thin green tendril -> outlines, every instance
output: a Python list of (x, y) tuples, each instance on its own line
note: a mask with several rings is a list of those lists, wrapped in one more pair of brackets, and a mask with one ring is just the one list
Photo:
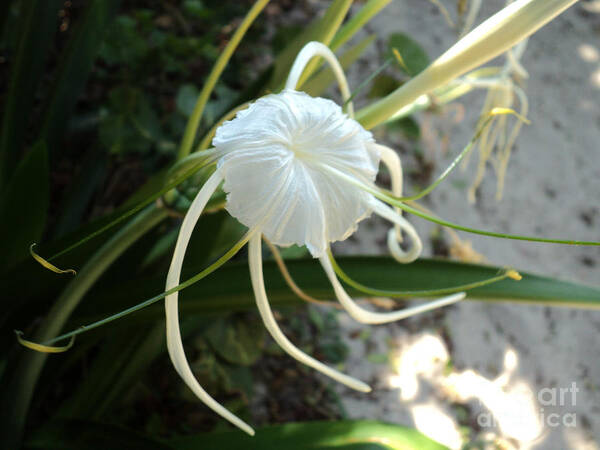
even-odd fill
[(404, 211), (415, 215), (433, 223), (458, 230), (474, 234), (507, 239), (546, 243), (589, 246), (600, 246), (600, 242), (594, 241), (587, 241), (556, 239), (517, 235), (488, 231), (467, 227), (432, 216), (404, 203), (405, 200), (401, 197), (396, 197), (377, 187), (366, 184), (332, 167), (323, 165), (322, 168), (345, 180), (349, 183), (360, 188), (392, 206), (396, 206)]
[(436, 181), (419, 193), (411, 196), (400, 197), (401, 200), (406, 201), (417, 200), (427, 195), (433, 191), (452, 171), (464, 158), (472, 149), (488, 125), (499, 115), (514, 115), (520, 120), (526, 123), (529, 123), (528, 119), (522, 116), (512, 109), (506, 108), (494, 108), (484, 115), (480, 124), (474, 135), (468, 144), (436, 180)]
[(428, 290), (408, 290), (404, 291), (390, 290), (383, 290), (370, 287), (362, 284), (349, 277), (341, 268), (337, 263), (330, 250), (328, 256), (337, 275), (343, 282), (355, 289), (363, 293), (374, 296), (397, 298), (407, 297), (436, 296), (465, 291), (497, 282), (509, 278), (517, 280), (520, 279), (520, 275), (513, 269), (506, 269), (502, 274), (483, 280), (452, 287)]
[(215, 262), (204, 270), (180, 284), (158, 295), (113, 315), (88, 325), (82, 326), (77, 329), (49, 340), (40, 345), (47, 346), (67, 338), (71, 338), (85, 332), (101, 326), (151, 305), (166, 297), (187, 287), (201, 280), (219, 268), (239, 252), (239, 251), (248, 241), (254, 232), (250, 231), (228, 251)]
[[(138, 204), (107, 224), (47, 259), (47, 261), (51, 261), (69, 252), (99, 235), (140, 211), (145, 207), (158, 199), (184, 181), (193, 175), (199, 170), (204, 167), (214, 163), (216, 159), (216, 153), (207, 151), (202, 154), (196, 154), (192, 155), (185, 160), (180, 161), (172, 170), (168, 178), (168, 182), (162, 189)], [(191, 162), (191, 167), (185, 167)]]

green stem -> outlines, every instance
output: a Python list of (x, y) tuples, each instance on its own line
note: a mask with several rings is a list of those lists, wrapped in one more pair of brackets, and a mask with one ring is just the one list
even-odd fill
[(429, 186), (417, 194), (411, 196), (399, 197), (403, 201), (412, 201), (417, 200), (427, 195), (433, 191), (452, 171), (464, 158), (468, 154), (479, 138), (486, 127), (494, 118), (494, 116), (489, 116), (484, 121), (468, 144), (436, 180)]
[(390, 0), (369, 0), (365, 5), (342, 26), (331, 41), (329, 47), (334, 52), (354, 36), (358, 31), (363, 29), (364, 25), (367, 23), (392, 1)]
[(82, 333), (104, 325), (114, 320), (119, 319), (127, 315), (142, 309), (155, 303), (160, 300), (197, 282), (204, 278), (219, 268), (237, 254), (242, 247), (247, 243), (251, 235), (249, 232), (229, 250), (214, 263), (199, 273), (180, 284), (166, 291), (125, 310), (93, 323), (89, 325), (83, 326), (71, 332), (61, 335), (49, 340), (43, 344), (47, 346), (68, 338), (71, 338)]
[(199, 154), (194, 154), (176, 163), (170, 170), (167, 176), (166, 183), (159, 191), (155, 192), (139, 203), (105, 225), (50, 257), (45, 261), (52, 261), (99, 235), (143, 209), (170, 191), (202, 168), (214, 163), (218, 155), (216, 151), (207, 150)]
[[(34, 342), (46, 342), (57, 335), (83, 297), (98, 279), (115, 260), (136, 241), (165, 218), (168, 214), (165, 210), (151, 206), (141, 213), (119, 231), (94, 254), (67, 287), (62, 294), (54, 304), (41, 327), (34, 337)], [(48, 355), (23, 349), (8, 386), (5, 385), (2, 401), (3, 420), (0, 426), (0, 440), (8, 448), (18, 448), (22, 437), (28, 411), (36, 385)]]
[(187, 156), (191, 151), (205, 107), (215, 86), (231, 57), (248, 29), (270, 0), (258, 0), (252, 7), (231, 38), (231, 39), (217, 60), (203, 87), (190, 118), (188, 121), (178, 154), (178, 160)]
[(372, 296), (396, 298), (413, 297), (438, 296), (465, 291), (484, 286), (509, 278), (515, 277), (516, 272), (510, 269), (499, 275), (483, 280), (479, 281), (446, 288), (426, 290), (408, 290), (404, 291), (392, 290), (385, 290), (373, 288), (360, 283), (352, 279), (343, 271), (329, 250), (329, 258), (338, 277), (345, 283), (358, 291)]
[(443, 226), (475, 234), (506, 239), (559, 244), (573, 245), (600, 246), (600, 242), (596, 241), (588, 241), (570, 240), (547, 238), (541, 238), (529, 236), (516, 235), (494, 232), (471, 228), (450, 222), (430, 215), (406, 204), (402, 198), (393, 196), (376, 187), (364, 183), (334, 168), (327, 166), (321, 166), (341, 179), (370, 193), (377, 198), (391, 205), (429, 221)]

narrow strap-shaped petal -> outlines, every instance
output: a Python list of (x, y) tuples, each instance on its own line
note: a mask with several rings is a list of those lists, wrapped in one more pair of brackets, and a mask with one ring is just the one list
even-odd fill
[(387, 205), (373, 197), (370, 201), (370, 205), (374, 213), (382, 217), (399, 226), (411, 238), (412, 245), (408, 251), (403, 250), (398, 243), (394, 229), (391, 229), (388, 233), (388, 246), (392, 255), (398, 262), (405, 263), (409, 263), (417, 259), (420, 255), (422, 251), (422, 243), (414, 227), (403, 217)]
[[(386, 146), (374, 143), (370, 143), (369, 146), (373, 147), (380, 153), (381, 160), (388, 170), (390, 174), (392, 192), (395, 197), (402, 197), (403, 183), (403, 172), (400, 158), (394, 150)], [(403, 241), (402, 234), (402, 228), (397, 224), (394, 225), (395, 235), (394, 242), (398, 243)], [(393, 209), (400, 215), (402, 215), (402, 211), (397, 206)], [(389, 243), (391, 233), (388, 233), (388, 241)], [(394, 252), (390, 247), (390, 252)]]
[(349, 315), (357, 321), (362, 323), (371, 324), (380, 324), (387, 323), (399, 320), (427, 311), (451, 304), (461, 300), (467, 295), (463, 292), (455, 294), (423, 304), (414, 306), (403, 310), (385, 313), (369, 311), (359, 306), (346, 292), (339, 281), (336, 275), (328, 256), (324, 256), (319, 259), (334, 289), (336, 296)]
[(274, 317), (269, 304), (265, 288), (262, 268), (261, 239), (260, 233), (256, 233), (249, 241), (249, 263), (251, 279), (257, 305), (264, 324), (272, 337), (283, 350), (295, 359), (311, 367), (341, 383), (353, 389), (364, 392), (370, 392), (371, 388), (363, 382), (341, 373), (320, 362), (301, 351), (290, 342), (283, 333), (277, 324)]
[(352, 119), (354, 116), (353, 102), (349, 101), (351, 95), (348, 84), (343, 69), (334, 53), (325, 45), (319, 42), (314, 41), (306, 44), (297, 56), (291, 69), (286, 82), (285, 88), (295, 90), (299, 80), (306, 66), (313, 57), (320, 56), (324, 58), (329, 63), (334, 74), (338, 82), (343, 101), (347, 103), (348, 114)]
[[(209, 395), (200, 385), (191, 370), (185, 354), (179, 326), (178, 311), (178, 291), (165, 298), (167, 346), (171, 360), (176, 370), (188, 386), (200, 400), (215, 412), (250, 435), (254, 435), (254, 431), (250, 426), (226, 409)], [(212, 195), (223, 179), (218, 169), (203, 186), (192, 203), (183, 221), (175, 248), (173, 257), (167, 278), (166, 291), (178, 285), (186, 249), (195, 226), (204, 208)]]

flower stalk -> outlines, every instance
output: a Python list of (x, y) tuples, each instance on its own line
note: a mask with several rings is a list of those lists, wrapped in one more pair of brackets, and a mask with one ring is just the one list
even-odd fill
[(577, 1), (578, 0), (518, 0), (504, 8), (467, 34), (423, 71), (388, 96), (359, 111), (356, 118), (366, 129), (370, 129), (390, 119), (404, 107), (412, 103), (422, 96), (447, 83), (474, 68), (492, 59), (508, 50), (520, 41), (533, 33)]

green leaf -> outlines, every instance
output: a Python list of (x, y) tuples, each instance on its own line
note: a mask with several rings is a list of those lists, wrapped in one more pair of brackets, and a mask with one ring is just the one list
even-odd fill
[(119, 154), (147, 151), (162, 139), (162, 133), (158, 117), (152, 106), (150, 101), (140, 89), (123, 86), (119, 86), (111, 91), (109, 98), (109, 109), (102, 111), (99, 132), (100, 141), (109, 152)]
[(68, 124), (68, 119), (84, 87), (103, 38), (121, 0), (93, 0), (87, 3), (86, 8), (82, 15), (76, 20), (74, 29), (65, 50), (61, 52), (62, 56), (44, 115), (42, 137), (46, 140), (51, 155), (57, 155), (60, 149), (58, 145)]
[(374, 79), (370, 91), (369, 89), (368, 97), (372, 99), (375, 98), (381, 98), (386, 96), (392, 92), (402, 84), (393, 77), (389, 75), (385, 74), (381, 74)]
[(104, 152), (100, 150), (99, 146), (95, 146), (84, 154), (81, 158), (81, 167), (71, 183), (70, 187), (65, 193), (58, 209), (59, 215), (53, 228), (53, 236), (61, 237), (70, 232), (74, 231), (81, 223), (85, 215), (88, 206), (96, 190), (105, 177), (107, 170), (107, 156)]
[(63, 450), (79, 450), (83, 449), (92, 450), (118, 449), (137, 450), (166, 450), (175, 448), (166, 443), (119, 426), (80, 420), (71, 420), (67, 421), (53, 421), (32, 434), (24, 445), (24, 449)]
[(197, 99), (199, 95), (199, 91), (194, 85), (190, 84), (183, 84), (179, 89), (176, 96), (176, 105), (178, 112), (179, 112), (186, 117), (190, 117), (193, 112)]
[(49, 183), (48, 164), (46, 146), (44, 142), (38, 142), (26, 155), (19, 164), (2, 195), (0, 202), (0, 236), (2, 236), (3, 244), (2, 258), (0, 262), (0, 268), (6, 268), (14, 265), (29, 255), (29, 247), (34, 242), (39, 242), (45, 227), (46, 217), (49, 201)]
[(264, 327), (262, 323), (256, 320), (247, 320), (247, 318), (236, 318), (231, 321), (227, 320), (217, 320), (209, 327), (205, 334), (206, 338), (216, 353), (230, 363), (248, 366), (257, 361), (261, 354), (262, 345), (264, 338)]
[(402, 426), (373, 421), (361, 420), (349, 421), (297, 423), (292, 423), (268, 426), (258, 429), (254, 437), (248, 436), (238, 431), (202, 434), (194, 436), (186, 437), (171, 441), (172, 447), (182, 450), (202, 448), (204, 450), (245, 450), (250, 448), (260, 450), (280, 450), (321, 449), (340, 450), (344, 449), (369, 450), (383, 449), (422, 450), (441, 450), (446, 448), (425, 436), (416, 430)]
[[(392, 48), (395, 48), (400, 54), (408, 70), (407, 74), (412, 77), (416, 75), (423, 70), (429, 65), (430, 60), (426, 52), (419, 44), (406, 34), (402, 33), (395, 33), (390, 36), (388, 42), (388, 52), (387, 57), (393, 56), (392, 52)], [(401, 69), (406, 71), (403, 67), (399, 65)]]
[(393, 132), (397, 131), (404, 135), (407, 138), (415, 141), (420, 139), (421, 135), (420, 125), (418, 123), (414, 118), (409, 116), (389, 123), (386, 127), (389, 132)]
[[(501, 268), (435, 259), (420, 259), (411, 264), (401, 265), (390, 257), (365, 257), (340, 257), (337, 262), (349, 276), (362, 283), (382, 289), (401, 290), (441, 289), (484, 280), (497, 275)], [(507, 279), (468, 291), (468, 299), (482, 301), (508, 301), (556, 306), (600, 308), (600, 289), (522, 272), (522, 281)], [(201, 314), (223, 314), (241, 310), (254, 310), (255, 306), (247, 263), (235, 263), (221, 268), (202, 281), (180, 292), (180, 309), (182, 315)], [(69, 329), (88, 324), (164, 291), (164, 278), (140, 277), (114, 287), (92, 292), (73, 317)], [(310, 295), (324, 299), (334, 299), (332, 289), (319, 264), (312, 259), (288, 260), (287, 265), (297, 284)], [(275, 307), (303, 304), (288, 287), (272, 261), (264, 261), (264, 273), (267, 293), (271, 304)], [(163, 305), (155, 305), (130, 316), (127, 320), (153, 320), (164, 315)], [(201, 268), (183, 274), (182, 281), (199, 272)], [(351, 295), (362, 295), (351, 288), (347, 288)]]
[(124, 396), (133, 388), (134, 383), (140, 379), (148, 367), (159, 354), (166, 350), (164, 332), (164, 320), (145, 327), (123, 327), (110, 335), (103, 342), (88, 371), (81, 384), (76, 386), (66, 403), (62, 405), (57, 414), (62, 418), (71, 418), (84, 417), (96, 420), (101, 418), (110, 406), (115, 402), (122, 401)]
[(19, 36), (16, 53), (11, 64), (12, 68), (9, 82), (3, 104), (3, 114), (0, 132), (0, 188), (5, 184), (18, 159), (18, 155), (23, 145), (38, 84), (45, 74), (44, 65), (48, 50), (58, 26), (57, 13), (61, 0), (30, 0), (19, 4), (22, 8), (18, 26)]

